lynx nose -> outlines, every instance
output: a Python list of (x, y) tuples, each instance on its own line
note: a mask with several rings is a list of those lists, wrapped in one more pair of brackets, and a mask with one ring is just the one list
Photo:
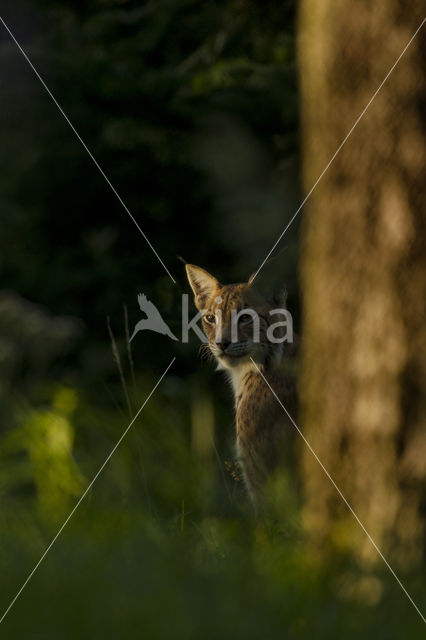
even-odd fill
[(225, 352), (229, 345), (230, 345), (230, 341), (223, 340), (221, 341), (216, 341), (216, 345), (220, 348), (222, 352)]

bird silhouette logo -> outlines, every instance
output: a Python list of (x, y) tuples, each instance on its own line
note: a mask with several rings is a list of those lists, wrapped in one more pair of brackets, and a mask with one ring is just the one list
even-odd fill
[(179, 340), (172, 332), (168, 326), (164, 321), (160, 313), (153, 303), (147, 299), (147, 297), (142, 293), (138, 295), (138, 301), (141, 311), (146, 314), (147, 317), (142, 319), (136, 324), (132, 335), (129, 340), (130, 343), (138, 332), (144, 330), (150, 330), (167, 336), (174, 340)]

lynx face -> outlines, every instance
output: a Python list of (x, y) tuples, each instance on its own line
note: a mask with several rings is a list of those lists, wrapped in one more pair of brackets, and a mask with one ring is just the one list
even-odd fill
[[(206, 271), (193, 265), (186, 265), (188, 279), (195, 296), (195, 305), (202, 313), (202, 326), (209, 343), (209, 348), (219, 363), (219, 368), (231, 369), (251, 362), (251, 358), (259, 364), (264, 364), (268, 358), (280, 357), (282, 350), (282, 344), (272, 344), (267, 336), (268, 327), (277, 322), (277, 318), (268, 313), (280, 306), (285, 309), (285, 296), (268, 301), (255, 290), (250, 281), (240, 284), (222, 285)], [(275, 331), (275, 337), (281, 332), (278, 327)]]

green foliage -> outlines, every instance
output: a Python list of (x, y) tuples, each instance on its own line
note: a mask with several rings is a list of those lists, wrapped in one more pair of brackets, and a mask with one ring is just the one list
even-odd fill
[[(395, 640), (405, 633), (411, 638), (420, 638), (424, 628), (394, 580), (381, 566), (374, 572), (363, 572), (344, 557), (325, 558), (307, 543), (298, 525), (299, 511), (293, 476), (287, 473), (274, 479), (269, 489), (269, 516), (256, 522), (242, 491), (224, 463), (230, 447), (220, 447), (218, 457), (213, 442), (202, 443), (196, 438), (197, 419), (207, 425), (212, 415), (216, 434), (223, 416), (204, 398), (203, 411), (178, 377), (169, 375), (144, 409), (87, 496), (4, 621), (3, 632), (10, 638), (41, 636), (45, 638), (109, 637), (190, 638), (275, 638), (384, 637)], [(55, 535), (66, 508), (70, 511), (78, 496), (105, 460), (131, 419), (123, 413), (94, 407), (86, 395), (61, 386), (45, 393), (50, 403), (43, 409), (27, 410), (25, 419), (3, 439), (2, 461), (22, 450), (30, 465), (16, 486), (3, 486), (0, 535), (0, 595), (5, 607)], [(134, 390), (129, 382), (130, 405), (139, 407), (150, 391), (151, 379), (137, 376)], [(421, 576), (403, 576), (411, 593), (421, 594)], [(29, 479), (34, 484), (35, 492), (23, 491)], [(18, 478), (17, 471), (9, 466), (8, 478)], [(200, 388), (200, 380), (190, 386)]]
[(72, 456), (74, 433), (71, 417), (76, 405), (76, 395), (74, 389), (60, 388), (55, 391), (51, 406), (47, 409), (38, 409), (20, 413), (18, 426), (8, 432), (3, 439), (2, 454), (6, 454), (2, 490), (6, 491), (12, 487), (16, 490), (21, 485), (35, 485), (37, 507), (43, 519), (56, 525), (61, 524), (72, 507), (71, 499), (75, 498), (83, 492), (86, 483), (79, 470)]

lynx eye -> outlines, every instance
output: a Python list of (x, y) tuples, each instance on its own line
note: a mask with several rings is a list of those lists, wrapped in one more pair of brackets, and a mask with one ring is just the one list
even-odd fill
[(215, 323), (216, 320), (215, 315), (211, 314), (206, 314), (204, 317), (205, 321), (212, 324)]
[(252, 317), (251, 314), (244, 313), (239, 316), (239, 323), (241, 324), (245, 324), (252, 321)]

